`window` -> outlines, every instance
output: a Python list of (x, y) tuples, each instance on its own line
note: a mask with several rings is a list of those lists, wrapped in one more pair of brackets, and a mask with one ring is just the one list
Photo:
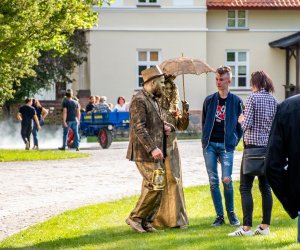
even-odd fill
[(152, 4), (157, 5), (158, 5), (158, 1), (160, 0), (138, 0), (137, 3), (139, 5), (154, 5)]
[(227, 22), (227, 28), (230, 29), (243, 29), (247, 28), (247, 12), (244, 10), (230, 10), (228, 11)]
[(152, 66), (154, 66), (160, 64), (160, 50), (138, 50), (138, 87), (142, 87), (143, 85), (143, 79), (141, 73), (144, 70)]
[(226, 54), (226, 65), (230, 66), (232, 71), (232, 82), (230, 86), (232, 88), (249, 88), (249, 59), (248, 52), (246, 51), (227, 51)]

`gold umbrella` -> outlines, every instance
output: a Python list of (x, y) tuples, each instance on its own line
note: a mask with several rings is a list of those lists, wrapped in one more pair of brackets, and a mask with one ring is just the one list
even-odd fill
[(194, 74), (199, 75), (203, 73), (214, 72), (216, 71), (206, 63), (198, 59), (196, 59), (185, 57), (180, 57), (178, 58), (170, 59), (165, 61), (160, 64), (160, 67), (165, 74), (167, 75), (171, 75), (176, 76), (184, 74)]
[(182, 57), (171, 59), (166, 60), (161, 63), (160, 66), (165, 75), (175, 76), (175, 77), (179, 75), (183, 75), (183, 86), (184, 102), (185, 100), (185, 89), (184, 78), (184, 74), (194, 74), (199, 75), (203, 73), (214, 72), (216, 71), (206, 63), (198, 59), (195, 59), (186, 57)]

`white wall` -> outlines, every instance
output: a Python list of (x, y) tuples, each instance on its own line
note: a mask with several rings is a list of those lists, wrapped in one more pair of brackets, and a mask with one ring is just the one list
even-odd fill
[[(187, 32), (183, 35), (179, 32), (105, 32), (99, 31), (93, 33), (91, 41), (91, 49), (90, 58), (91, 86), (92, 94), (107, 95), (110, 102), (114, 102), (118, 96), (123, 95), (129, 100), (134, 90), (138, 88), (137, 77), (137, 49), (160, 49), (162, 61), (171, 58), (180, 57), (182, 52), (186, 56), (206, 60), (206, 50), (201, 49), (206, 47), (206, 41), (205, 34), (194, 32)], [(187, 99), (190, 103), (192, 109), (200, 109), (206, 93), (206, 81), (205, 76), (185, 76), (186, 88), (186, 95)], [(183, 95), (181, 77), (177, 80), (182, 97)], [(98, 41), (101, 41), (101, 46)]]
[[(135, 1), (124, 1), (124, 8), (99, 9), (100, 19), (99, 26), (89, 32), (89, 41), (91, 45), (88, 64), (89, 66), (91, 91), (93, 95), (107, 95), (109, 102), (115, 103), (118, 96), (124, 95), (127, 101), (131, 98), (132, 94), (138, 87), (137, 78), (137, 53), (138, 49), (157, 49), (161, 51), (161, 60), (180, 57), (182, 53), (186, 56), (201, 59), (206, 61), (206, 7), (198, 5), (195, 9), (192, 4), (187, 8), (175, 8), (173, 5), (173, 0), (167, 1), (160, 1), (162, 8), (135, 8)], [(186, 76), (186, 98), (190, 103), (191, 109), (201, 109), (206, 93), (206, 76)], [(181, 78), (177, 80), (182, 98), (183, 96)], [(178, 4), (185, 2), (185, 5), (192, 2), (177, 1)]]

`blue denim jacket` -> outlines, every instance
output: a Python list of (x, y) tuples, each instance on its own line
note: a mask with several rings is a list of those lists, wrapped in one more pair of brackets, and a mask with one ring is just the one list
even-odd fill
[[(225, 150), (229, 152), (233, 151), (241, 138), (243, 133), (241, 126), (238, 122), (238, 118), (242, 111), (242, 100), (237, 96), (229, 92), (226, 102), (225, 130)], [(205, 100), (203, 105), (202, 116), (202, 147), (205, 149), (208, 145), (213, 127), (215, 119), (215, 115), (217, 107), (219, 94), (217, 92), (213, 94), (208, 96), (207, 96)]]

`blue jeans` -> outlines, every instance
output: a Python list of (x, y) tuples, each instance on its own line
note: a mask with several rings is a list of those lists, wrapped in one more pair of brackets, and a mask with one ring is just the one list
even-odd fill
[[(38, 131), (37, 126), (34, 120), (33, 125), (32, 134), (33, 136), (34, 146), (38, 146)], [(43, 120), (39, 120), (40, 126), (43, 126), (44, 125), (44, 121)]]
[(78, 148), (79, 146), (79, 141), (78, 126), (78, 122), (76, 121), (71, 121), (67, 122), (68, 127), (63, 127), (63, 147), (65, 147), (67, 146), (67, 142), (69, 129), (70, 127), (73, 131), (74, 135), (74, 139), (75, 147)]
[(211, 195), (217, 216), (224, 216), (224, 212), (222, 202), (222, 198), (219, 185), (219, 181), (217, 159), (221, 163), (222, 179), (224, 189), (224, 193), (226, 209), (227, 213), (234, 211), (234, 201), (232, 179), (231, 179), (233, 164), (233, 158), (234, 152), (225, 152), (225, 144), (223, 143), (209, 142), (208, 146), (203, 151), (206, 167), (209, 179)]

